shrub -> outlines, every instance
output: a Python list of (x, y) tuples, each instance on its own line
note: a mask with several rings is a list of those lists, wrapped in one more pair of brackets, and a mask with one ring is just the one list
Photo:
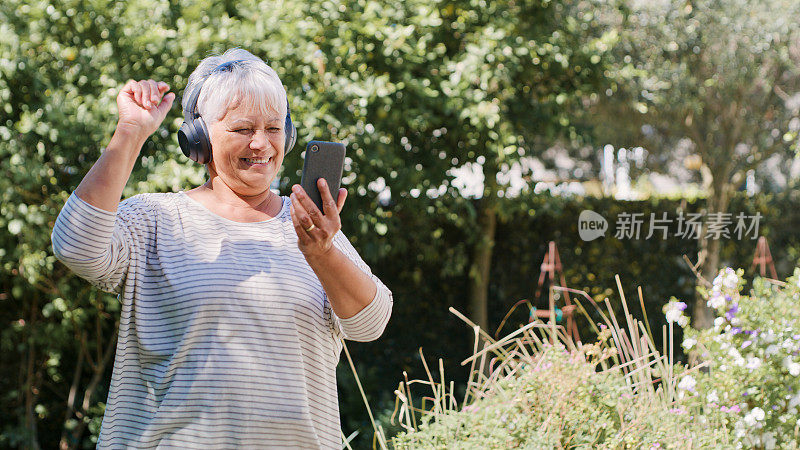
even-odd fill
[[(670, 357), (661, 355), (642, 323), (630, 316), (623, 300), (626, 328), (621, 328), (606, 301), (608, 316), (595, 305), (605, 321), (597, 330), (598, 340), (591, 344), (574, 343), (564, 332), (563, 328), (536, 322), (527, 325), (496, 342), (483, 332), (487, 347), (477, 352), (464, 362), (472, 362), (471, 376), (462, 406), (458, 406), (451, 384), (449, 392), (440, 370), (440, 381), (436, 383), (425, 365), (428, 379), (401, 383), (397, 391), (399, 420), (406, 431), (391, 439), (395, 448), (509, 448), (517, 447), (550, 448), (657, 448), (708, 447), (732, 444), (730, 431), (719, 414), (713, 417), (695, 414), (682, 404), (683, 399), (690, 400), (676, 382), (689, 380), (694, 369), (674, 368)], [(430, 406), (414, 404), (410, 387), (417, 383), (428, 386), (433, 393)], [(416, 412), (422, 413), (417, 423)], [(484, 370), (488, 361), (490, 369)]]
[(715, 311), (714, 328), (700, 331), (687, 327), (684, 332), (683, 347), (695, 353), (707, 368), (687, 383), (682, 393), (691, 410), (709, 416), (723, 416), (732, 428), (736, 440), (744, 446), (796, 448), (800, 445), (798, 437), (800, 396), (800, 294), (800, 269), (796, 269), (793, 276), (785, 282), (756, 277), (749, 296), (742, 295), (743, 273), (729, 268), (721, 271), (705, 294), (708, 303)]

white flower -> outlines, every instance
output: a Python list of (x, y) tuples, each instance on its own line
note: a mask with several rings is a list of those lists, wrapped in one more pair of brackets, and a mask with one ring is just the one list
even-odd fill
[(792, 397), (791, 398), (789, 402), (789, 409), (794, 408), (799, 405), (800, 405), (800, 392)]
[(719, 288), (722, 284), (725, 274), (724, 275), (724, 270), (721, 270), (717, 276), (714, 279), (712, 283), (714, 287), (715, 288), (719, 289)]
[(721, 284), (726, 288), (732, 290), (738, 288), (739, 279), (735, 272), (731, 269), (727, 269), (726, 272), (727, 272)]
[(769, 345), (765, 350), (766, 355), (771, 355), (777, 353), (777, 352), (779, 349), (780, 348), (776, 345), (772, 344), (773, 345)]
[(708, 300), (707, 305), (715, 309), (722, 308), (726, 303), (725, 297), (722, 294), (718, 289), (719, 288), (714, 288), (711, 293), (711, 295)]
[(719, 331), (725, 322), (725, 318), (721, 317), (717, 317), (714, 321), (714, 327), (716, 331)]
[(800, 363), (792, 362), (789, 366), (788, 368), (790, 375), (795, 376), (795, 377), (800, 376)]
[(749, 359), (748, 357), (746, 368), (751, 369), (757, 369), (761, 366), (762, 362), (758, 357), (750, 357)]
[(666, 318), (669, 323), (678, 323), (678, 325), (682, 327), (688, 324), (688, 318), (683, 318), (683, 311), (688, 307), (684, 302), (680, 302), (673, 299), (663, 307), (663, 311), (665, 314)]
[(739, 366), (743, 366), (745, 365), (745, 361), (744, 359), (735, 347), (731, 347), (728, 351), (728, 355), (733, 359), (735, 364)]
[(762, 442), (764, 446), (765, 450), (771, 450), (775, 448), (777, 441), (774, 436), (772, 432), (767, 432), (762, 435)]
[(684, 349), (688, 350), (694, 347), (694, 346), (697, 342), (697, 340), (693, 338), (688, 338), (683, 341), (682, 345)]
[(682, 315), (682, 311), (675, 309), (668, 309), (666, 313), (666, 320), (671, 323), (677, 322)]
[(755, 407), (749, 412), (745, 415), (744, 420), (745, 424), (749, 427), (757, 426), (759, 428), (763, 425), (758, 422), (764, 421), (765, 416), (765, 412), (759, 407)]
[(689, 391), (693, 392), (695, 391), (696, 381), (691, 375), (687, 375), (682, 378), (677, 387), (681, 390)]
[(716, 390), (714, 390), (708, 394), (706, 400), (710, 403), (715, 403), (719, 401), (719, 398)]

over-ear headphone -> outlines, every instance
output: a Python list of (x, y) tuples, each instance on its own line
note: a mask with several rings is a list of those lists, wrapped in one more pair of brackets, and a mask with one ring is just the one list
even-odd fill
[[(197, 112), (197, 102), (204, 82), (211, 74), (232, 70), (233, 65), (246, 60), (233, 60), (221, 64), (200, 80), (198, 85), (192, 92), (184, 112), (184, 121), (178, 132), (178, 141), (183, 154), (189, 158), (201, 164), (209, 164), (212, 159), (212, 150), (208, 130), (203, 119)], [(284, 154), (288, 153), (295, 144), (297, 132), (292, 122), (287, 99), (287, 112), (285, 120), (285, 132), (286, 138), (284, 150)]]

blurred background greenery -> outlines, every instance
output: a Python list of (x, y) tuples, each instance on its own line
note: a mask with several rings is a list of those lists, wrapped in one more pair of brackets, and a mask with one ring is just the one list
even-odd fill
[[(203, 57), (238, 45), (265, 59), (277, 70), (287, 88), (300, 147), (313, 138), (347, 143), (344, 185), (350, 190), (342, 228), (367, 262), (395, 294), (394, 315), (383, 337), (374, 343), (349, 343), (370, 402), (386, 428), (401, 373), (420, 374), (419, 346), (429, 358), (442, 357), (450, 379), (467, 379), (459, 362), (472, 352), (471, 331), (446, 310), (451, 305), (493, 332), (515, 301), (533, 297), (548, 240), (558, 242), (568, 286), (618, 303), (614, 275), (619, 274), (629, 298), (641, 285), (653, 328), (661, 327), (660, 307), (672, 296), (694, 299), (695, 278), (682, 256), (689, 256), (706, 276), (722, 265), (748, 267), (755, 250), (755, 240), (713, 239), (684, 237), (615, 239), (614, 223), (621, 213), (650, 213), (761, 214), (759, 234), (768, 237), (780, 277), (790, 274), (800, 251), (800, 201), (794, 191), (800, 166), (795, 154), (800, 118), (798, 3), (788, 0), (638, 0), (499, 0), (315, 1), (7, 0), (0, 4), (0, 423), (0, 446), (16, 448), (90, 448), (99, 432), (116, 343), (117, 300), (71, 275), (51, 254), (50, 231), (61, 206), (106, 145), (116, 121), (115, 95), (128, 79), (162, 79), (180, 94), (191, 71)], [(177, 106), (144, 147), (124, 194), (186, 190), (203, 182), (204, 171), (181, 156), (175, 135), (183, 117)], [(371, 447), (371, 427), (348, 366), (339, 364), (339, 388), (344, 435), (359, 431), (354, 447)], [(579, 239), (577, 217), (586, 208), (600, 213), (611, 222), (607, 236), (587, 243)], [(276, 188), (283, 193), (300, 178), (301, 150), (289, 155)], [(508, 327), (526, 321), (527, 311), (520, 308)], [(694, 304), (695, 323), (702, 322), (704, 304)]]

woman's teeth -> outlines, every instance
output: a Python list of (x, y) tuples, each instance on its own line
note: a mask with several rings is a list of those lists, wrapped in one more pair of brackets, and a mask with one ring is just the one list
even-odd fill
[(268, 163), (271, 159), (272, 158), (242, 158), (243, 160), (249, 164), (264, 164)]

